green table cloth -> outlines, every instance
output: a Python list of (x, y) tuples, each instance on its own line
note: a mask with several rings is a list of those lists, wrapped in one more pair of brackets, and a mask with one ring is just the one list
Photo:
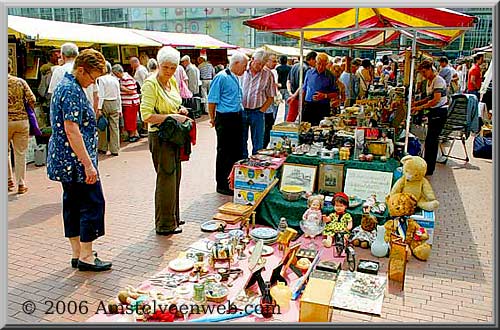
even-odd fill
[[(279, 190), (279, 182), (278, 185), (272, 189), (258, 207), (256, 211), (256, 219), (257, 223), (266, 225), (277, 228), (281, 217), (286, 217), (289, 226), (300, 231), (299, 222), (307, 208), (307, 201), (304, 199), (292, 202), (285, 200)], [(352, 160), (343, 161), (339, 160), (337, 155), (335, 159), (323, 159), (319, 157), (315, 157), (299, 155), (289, 155), (286, 160), (287, 163), (297, 163), (307, 165), (318, 165), (321, 163), (335, 164), (340, 163), (344, 163), (344, 176), (347, 168), (362, 169), (394, 173), (393, 182), (400, 176), (396, 174), (396, 170), (401, 164), (396, 160), (391, 158), (384, 162), (377, 160), (370, 162), (365, 162), (357, 160)], [(353, 225), (354, 227), (360, 224), (363, 212), (361, 205), (348, 211), (353, 218)], [(380, 215), (372, 213), (379, 220), (379, 224), (383, 224), (387, 220), (388, 214), (387, 209), (384, 214)], [(322, 209), (323, 214), (328, 215), (333, 211), (333, 205)]]

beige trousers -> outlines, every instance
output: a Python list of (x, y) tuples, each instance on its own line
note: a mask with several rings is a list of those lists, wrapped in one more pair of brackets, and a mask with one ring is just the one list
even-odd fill
[[(102, 151), (107, 151), (109, 146), (109, 151), (116, 154), (120, 151), (119, 117), (120, 118), (118, 103), (116, 100), (104, 100), (102, 111), (102, 113), (108, 121), (108, 129), (105, 131), (98, 131), (98, 149)], [(108, 144), (108, 131), (109, 133), (109, 145)]]
[(8, 179), (14, 181), (12, 174), (11, 155), (11, 142), (14, 150), (15, 162), (15, 175), (18, 185), (25, 185), (26, 167), (26, 152), (28, 147), (29, 141), (29, 120), (20, 120), (18, 121), (9, 121), (8, 124)]

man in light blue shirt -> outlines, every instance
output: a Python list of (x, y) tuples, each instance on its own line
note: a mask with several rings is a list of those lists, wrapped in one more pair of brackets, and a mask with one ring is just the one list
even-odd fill
[(217, 186), (216, 192), (226, 195), (231, 195), (234, 193), (230, 190), (228, 178), (234, 163), (242, 158), (243, 153), (241, 141), (242, 139), (242, 113), (243, 109), (242, 102), (243, 97), (241, 85), (237, 76), (241, 76), (245, 70), (248, 62), (248, 58), (244, 53), (237, 52), (230, 58), (229, 68), (221, 71), (217, 74), (211, 83), (208, 95), (208, 108), (211, 127), (215, 127), (217, 136), (216, 177)]

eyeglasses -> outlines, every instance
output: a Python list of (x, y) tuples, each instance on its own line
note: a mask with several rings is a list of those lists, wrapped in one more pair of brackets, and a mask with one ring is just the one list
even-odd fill
[(95, 83), (97, 78), (99, 77), (93, 77), (90, 72), (85, 69), (84, 68), (84, 72), (88, 74), (92, 81)]

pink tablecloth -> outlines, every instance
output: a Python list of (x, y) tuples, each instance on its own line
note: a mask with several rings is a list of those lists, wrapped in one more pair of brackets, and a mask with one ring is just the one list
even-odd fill
[[(274, 316), (270, 319), (265, 319), (254, 314), (244, 317), (233, 319), (225, 322), (298, 322), (299, 314), (299, 299), (290, 302), (290, 309), (285, 313), (279, 314)], [(236, 297), (242, 289), (252, 272), (248, 267), (248, 258), (243, 260), (238, 260), (234, 257), (235, 262), (231, 263), (231, 268), (239, 268), (243, 270), (244, 274), (234, 281), (228, 296), (228, 301), (234, 301)], [(283, 252), (278, 250), (278, 244), (273, 244), (274, 254), (264, 257), (266, 261), (262, 272), (262, 276), (265, 281), (269, 280), (273, 270), (279, 263), (283, 256)], [(130, 316), (119, 314), (115, 315), (97, 314), (87, 320), (87, 322), (133, 322)], [(314, 239), (315, 244), (319, 247), (322, 252), (320, 260), (333, 260), (337, 262), (343, 262), (344, 256), (337, 258), (333, 248), (323, 248), (321, 234)], [(299, 278), (290, 268), (284, 275), (288, 282), (288, 286), (292, 288)], [(292, 244), (299, 242), (305, 247), (313, 240), (304, 238), (302, 235), (296, 242), (292, 242)], [(153, 288), (158, 289), (158, 287), (151, 286), (151, 282), (146, 279), (139, 287), (144, 289)], [(248, 257), (250, 256), (249, 249), (255, 245), (252, 241), (246, 248), (245, 253)], [(191, 318), (199, 318), (201, 314), (189, 316)], [(233, 228), (238, 228), (238, 226), (227, 226), (229, 230)], [(170, 268), (162, 271), (174, 272)], [(181, 318), (175, 320), (182, 322)], [(216, 264), (216, 267), (223, 265)], [(208, 237), (213, 238), (212, 234)], [(221, 304), (227, 304), (227, 301)]]

